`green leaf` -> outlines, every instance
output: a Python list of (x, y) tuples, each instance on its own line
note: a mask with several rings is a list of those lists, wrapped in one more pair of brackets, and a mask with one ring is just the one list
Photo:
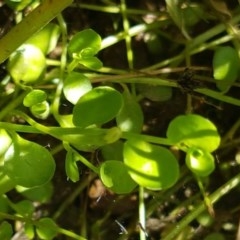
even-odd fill
[(11, 76), (16, 83), (30, 84), (34, 84), (35, 83), (40, 79), (44, 72), (46, 67), (46, 60), (44, 55), (41, 50), (33, 45), (29, 44), (24, 44), (19, 48), (12, 54), (11, 55), (8, 62), (7, 68)]
[(41, 30), (35, 34), (25, 42), (28, 44), (31, 44), (39, 48), (45, 54), (47, 54), (51, 52), (56, 47), (60, 34), (60, 28), (57, 24), (51, 23), (50, 23)]
[(34, 89), (28, 93), (24, 98), (23, 103), (24, 106), (29, 107), (30, 107), (36, 104), (44, 102), (47, 99), (47, 95), (45, 91), (37, 89)]
[(84, 128), (93, 124), (100, 125), (105, 123), (113, 119), (119, 112), (123, 104), (122, 96), (119, 92), (112, 88), (103, 86), (104, 87), (97, 87), (88, 92), (82, 96), (74, 107), (73, 112), (73, 122), (76, 126)]
[(105, 186), (109, 188), (114, 192), (118, 194), (125, 194), (129, 193), (137, 186), (136, 182), (133, 181), (128, 172), (127, 168), (123, 162), (115, 160), (110, 160), (103, 163), (100, 168), (100, 175), (101, 179)]
[(220, 144), (221, 139), (218, 133), (216, 126), (209, 120), (201, 116), (193, 114), (189, 114), (187, 115), (180, 115), (173, 119), (170, 123), (167, 130), (167, 136), (170, 141), (175, 144), (181, 149), (185, 151), (189, 148), (193, 147), (200, 148), (206, 151), (211, 152), (217, 149)]
[(11, 224), (5, 221), (1, 223), (0, 228), (0, 239), (5, 240), (11, 239), (11, 238), (13, 234), (13, 232)]
[(43, 218), (38, 221), (36, 228), (37, 235), (38, 235), (40, 239), (46, 240), (50, 240), (57, 236), (58, 232), (58, 227), (56, 223), (50, 218)]
[(76, 163), (77, 159), (76, 155), (72, 149), (70, 148), (67, 152), (65, 162), (65, 169), (67, 177), (73, 182), (75, 182), (79, 181), (79, 171), (78, 167)]
[(105, 145), (102, 147), (101, 148), (101, 153), (104, 159), (106, 160), (117, 159), (122, 161), (123, 159), (122, 153), (123, 151), (123, 143), (120, 139), (119, 141), (116, 141), (110, 144)]
[(206, 151), (202, 150), (198, 148), (191, 148), (187, 151), (186, 160), (186, 164), (191, 171), (195, 174), (201, 177), (205, 177), (209, 175), (213, 172), (215, 168), (215, 164), (213, 155), (210, 153)]
[(125, 91), (124, 93), (123, 91), (123, 98), (124, 104), (116, 118), (117, 124), (119, 128), (123, 131), (139, 133), (142, 131), (143, 123), (144, 119), (143, 118), (143, 114), (142, 110), (140, 106), (136, 100), (129, 92)]
[(92, 89), (92, 86), (90, 80), (84, 75), (80, 73), (74, 71), (69, 73), (64, 81), (63, 93), (68, 101), (75, 105), (81, 96), (83, 95)]
[(24, 232), (29, 239), (34, 239), (35, 233), (34, 229), (35, 231), (35, 229), (33, 224), (26, 222), (24, 225)]
[(125, 142), (124, 147), (123, 156), (124, 154), (124, 162), (128, 168), (129, 173), (133, 180), (139, 184), (139, 185), (149, 189), (156, 190), (166, 189), (174, 185), (177, 181), (179, 177), (179, 167), (177, 159), (175, 157), (168, 149), (158, 146), (136, 139), (132, 139)]
[(18, 214), (24, 217), (29, 218), (31, 217), (34, 212), (34, 210), (35, 210), (32, 202), (28, 200), (25, 200), (21, 201), (15, 204), (14, 205), (13, 207), (14, 209), (17, 213)]
[(90, 48), (92, 52), (92, 55), (94, 55), (100, 50), (101, 46), (101, 36), (91, 29), (86, 29), (74, 35), (72, 39), (70, 41), (68, 47), (68, 52), (71, 54), (76, 53), (80, 53), (83, 49)]
[(45, 102), (38, 103), (30, 107), (30, 110), (33, 115), (37, 118), (41, 119), (45, 119), (49, 116), (50, 112), (50, 107), (48, 102), (47, 101), (43, 101)]
[(0, 147), (1, 145), (0, 150), (0, 157), (7, 151), (9, 147), (12, 143), (12, 139), (6, 131), (7, 130), (1, 129), (0, 130)]
[(209, 233), (204, 239), (205, 240), (226, 240), (226, 239), (222, 233), (218, 232), (211, 232), (213, 233)]
[(18, 185), (30, 188), (40, 186), (44, 184), (50, 180), (53, 176), (55, 169), (55, 162), (50, 152), (45, 148), (36, 143), (28, 141), (24, 139), (19, 136), (14, 134), (13, 142), (4, 156), (4, 165), (3, 169), (6, 175), (13, 181)]
[(53, 192), (53, 185), (51, 182), (47, 182), (47, 183), (41, 186), (33, 188), (26, 188), (18, 185), (16, 188), (17, 192), (18, 192), (26, 198), (32, 201), (35, 201), (43, 203), (47, 202), (51, 199)]
[(143, 84), (139, 84), (138, 88), (141, 94), (142, 95), (147, 98), (151, 100), (152, 101), (167, 101), (171, 99), (172, 95), (172, 89), (171, 87), (161, 86), (156, 86)]
[(213, 60), (213, 74), (214, 78), (216, 81), (217, 87), (222, 91), (227, 91), (236, 80), (238, 78), (239, 72), (240, 60), (239, 62), (238, 52), (233, 48), (229, 46), (226, 46), (222, 47), (218, 47), (214, 53)]
[[(7, 197), (4, 195), (0, 195), (0, 212), (4, 212), (5, 213), (9, 212), (9, 205)], [(1, 220), (5, 217), (0, 216), (0, 220)]]
[(79, 63), (90, 69), (94, 70), (98, 70), (98, 69), (102, 68), (103, 65), (101, 61), (96, 57), (91, 57), (87, 58), (79, 59)]

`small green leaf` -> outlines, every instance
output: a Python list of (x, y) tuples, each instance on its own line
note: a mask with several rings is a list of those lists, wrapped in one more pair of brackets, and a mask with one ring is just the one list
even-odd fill
[(129, 92), (125, 91), (124, 93), (123, 91), (123, 96), (124, 104), (116, 118), (117, 124), (119, 128), (123, 131), (125, 131), (139, 133), (142, 131), (143, 123), (144, 119), (143, 118), (143, 114), (142, 110), (140, 106), (136, 100)]
[(102, 68), (103, 65), (101, 61), (96, 57), (91, 57), (87, 58), (79, 59), (79, 63), (90, 69), (94, 70), (98, 70), (98, 69)]
[(56, 223), (50, 218), (43, 218), (38, 221), (36, 228), (37, 235), (38, 235), (40, 239), (46, 240), (50, 240), (57, 236), (58, 232), (58, 227)]
[(186, 115), (180, 115), (173, 119), (170, 123), (167, 130), (167, 136), (170, 141), (175, 144), (181, 149), (185, 151), (190, 147), (200, 148), (206, 151), (211, 152), (217, 149), (220, 143), (221, 138), (218, 133), (216, 126), (209, 120), (201, 116), (193, 114)]
[(50, 152), (45, 148), (36, 143), (28, 141), (22, 138), (16, 134), (14, 137), (13, 142), (4, 156), (4, 165), (3, 169), (6, 175), (13, 181), (18, 185), (30, 188), (40, 186), (44, 184), (50, 180), (53, 176), (55, 169), (55, 162)]
[(34, 229), (35, 231), (35, 229), (33, 224), (26, 222), (24, 225), (24, 232), (29, 239), (34, 239), (35, 233)]
[(12, 143), (12, 139), (6, 131), (7, 130), (1, 129), (0, 130), (0, 147), (1, 145), (0, 150), (0, 157), (7, 151), (9, 147)]
[(161, 86), (156, 86), (143, 84), (139, 84), (138, 88), (141, 94), (142, 95), (147, 98), (151, 100), (152, 101), (167, 101), (171, 99), (172, 95), (172, 89), (171, 87)]
[(67, 177), (73, 182), (75, 182), (79, 181), (79, 171), (78, 167), (76, 163), (77, 160), (76, 155), (72, 149), (70, 148), (67, 152), (66, 156), (65, 165), (65, 169)]
[(31, 217), (34, 212), (34, 207), (32, 202), (28, 200), (24, 200), (22, 201), (21, 201), (15, 204), (14, 205), (13, 207), (14, 209), (17, 213), (18, 214), (24, 217), (29, 218)]
[(12, 54), (11, 55), (8, 62), (7, 68), (11, 76), (16, 83), (22, 83), (27, 85), (29, 84), (33, 84), (35, 83), (40, 79), (44, 72), (46, 67), (46, 60), (44, 55), (41, 50), (33, 45), (29, 44), (24, 44), (19, 48)]
[(101, 36), (91, 29), (86, 29), (74, 35), (72, 39), (70, 41), (68, 46), (68, 50), (70, 54), (76, 53), (80, 53), (83, 49), (90, 48), (92, 52), (92, 55), (94, 55), (100, 50), (101, 46)]
[(41, 119), (45, 119), (49, 116), (50, 112), (50, 107), (48, 102), (47, 101), (43, 101), (45, 102), (38, 103), (30, 107), (30, 110), (33, 115), (37, 118)]
[(213, 233), (209, 233), (204, 239), (205, 240), (226, 240), (226, 239), (222, 233), (218, 232), (211, 232)]
[(213, 73), (214, 79), (218, 81), (216, 82), (217, 86), (220, 90), (224, 91), (228, 90), (238, 77), (239, 74), (240, 64), (238, 53), (235, 49), (229, 46), (226, 46), (222, 47), (218, 47), (214, 53), (213, 60)]
[(83, 95), (92, 89), (92, 86), (90, 80), (84, 75), (80, 73), (76, 72), (70, 72), (67, 76), (64, 82), (63, 92), (65, 96), (68, 101), (75, 105), (81, 96)]
[(187, 151), (186, 160), (186, 164), (191, 171), (195, 174), (201, 177), (205, 177), (209, 175), (213, 172), (215, 168), (215, 164), (213, 155), (210, 153), (205, 151), (198, 148), (191, 148)]
[(101, 149), (101, 153), (104, 159), (106, 160), (117, 159), (122, 161), (123, 159), (122, 153), (123, 151), (123, 143), (120, 139), (119, 141), (116, 141), (110, 144), (104, 145)]
[(23, 105), (27, 107), (30, 107), (36, 104), (44, 102), (47, 98), (47, 95), (45, 91), (37, 89), (34, 89), (28, 93), (25, 97), (23, 101)]
[(45, 54), (47, 54), (51, 52), (56, 47), (60, 34), (60, 28), (57, 24), (51, 23), (50, 23), (47, 25), (41, 30), (35, 34), (25, 42), (28, 44), (31, 44), (39, 48)]
[(13, 232), (11, 224), (5, 221), (1, 223), (0, 228), (0, 239), (5, 240), (12, 239)]
[(113, 119), (119, 112), (122, 106), (123, 102), (122, 96), (119, 92), (112, 88), (103, 86), (104, 87), (97, 87), (88, 92), (82, 96), (74, 107), (73, 112), (73, 122), (76, 126), (84, 128), (91, 125), (95, 124), (100, 125), (109, 121)]
[(84, 132), (81, 134), (60, 134), (56, 131), (55, 130), (54, 135), (58, 137), (60, 140), (65, 141), (74, 146), (78, 150), (90, 152), (104, 145), (112, 143), (116, 141), (121, 137), (121, 133), (120, 129), (116, 127), (111, 127), (113, 128), (106, 129), (96, 128), (92, 128), (84, 129)]
[(41, 186), (32, 188), (26, 188), (18, 185), (16, 188), (17, 192), (18, 192), (26, 198), (32, 201), (35, 201), (43, 203), (47, 202), (51, 199), (53, 192), (53, 185), (51, 182), (47, 182), (47, 183)]
[(109, 188), (114, 192), (118, 194), (126, 194), (131, 192), (137, 185), (132, 179), (129, 174), (127, 168), (123, 162), (114, 160), (110, 160), (103, 163), (100, 168), (100, 175), (101, 179), (105, 186)]
[(166, 189), (174, 185), (177, 181), (179, 177), (179, 167), (177, 159), (175, 157), (168, 149), (158, 146), (136, 139), (132, 139), (125, 142), (124, 147), (123, 156), (124, 154), (124, 162), (128, 168), (129, 173), (133, 180), (139, 184), (139, 185), (149, 189), (156, 190)]

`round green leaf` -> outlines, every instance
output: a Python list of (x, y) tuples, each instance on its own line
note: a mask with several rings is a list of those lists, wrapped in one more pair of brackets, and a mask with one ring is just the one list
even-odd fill
[(193, 114), (189, 114), (187, 115), (182, 115), (178, 116), (171, 121), (168, 127), (167, 132), (167, 136), (170, 141), (175, 144), (180, 148), (185, 151), (190, 147), (200, 148), (206, 151), (211, 152), (217, 149), (220, 143), (221, 138), (218, 133), (216, 126), (209, 120), (201, 116)]
[(127, 168), (123, 162), (114, 160), (110, 160), (103, 163), (100, 168), (100, 175), (101, 179), (105, 186), (109, 188), (114, 192), (118, 194), (124, 194), (129, 193), (137, 186), (136, 182), (133, 181), (128, 172)]
[(70, 41), (68, 46), (68, 50), (70, 54), (76, 53), (80, 53), (83, 49), (91, 49), (91, 54), (92, 56), (98, 52), (100, 50), (101, 46), (101, 39), (100, 35), (95, 32), (94, 30), (90, 29), (86, 29), (74, 35), (72, 39)]
[(46, 101), (39, 103), (32, 106), (30, 108), (31, 113), (37, 118), (41, 119), (45, 119), (49, 116), (50, 112), (50, 107), (48, 102)]
[(41, 30), (35, 34), (25, 42), (28, 44), (31, 44), (39, 48), (45, 54), (47, 54), (51, 52), (56, 47), (60, 33), (60, 28), (57, 24), (51, 23), (50, 23), (47, 25)]
[(25, 97), (23, 101), (23, 105), (27, 107), (30, 107), (36, 104), (44, 102), (47, 98), (47, 95), (45, 91), (37, 89), (34, 89), (28, 93)]
[(58, 232), (58, 227), (56, 223), (50, 218), (43, 218), (38, 221), (36, 228), (37, 235), (38, 235), (40, 239), (46, 240), (50, 240), (57, 236)]
[(186, 164), (191, 171), (195, 174), (201, 177), (205, 177), (209, 175), (213, 172), (215, 168), (215, 164), (213, 155), (210, 153), (200, 149), (195, 148), (191, 148), (187, 151), (186, 160)]
[(24, 186), (29, 188), (43, 185), (50, 180), (53, 176), (55, 169), (55, 162), (52, 156), (48, 150), (38, 144), (26, 140), (17, 135), (13, 138), (13, 142), (4, 156), (4, 165), (3, 169), (6, 175), (14, 182), (18, 185)]
[(213, 75), (215, 80), (217, 80), (216, 84), (219, 89), (223, 91), (228, 90), (228, 89), (237, 78), (239, 73), (239, 69), (240, 63), (238, 55), (238, 52), (233, 48), (229, 46), (226, 46), (222, 47), (218, 47), (214, 53), (213, 60)]
[(179, 175), (179, 167), (177, 159), (175, 157), (168, 149), (158, 146), (136, 139), (132, 139), (125, 142), (123, 156), (124, 154), (124, 162), (128, 168), (129, 173), (133, 180), (143, 187), (154, 190), (159, 190), (168, 188), (172, 186), (177, 182)]
[(0, 239), (4, 239), (2, 240), (8, 239), (12, 239), (13, 232), (12, 225), (9, 223), (5, 221), (1, 223), (0, 228)]
[(34, 206), (32, 202), (28, 200), (24, 200), (19, 202), (15, 204), (14, 205), (14, 210), (20, 215), (27, 218), (31, 218), (34, 211)]
[(103, 65), (101, 61), (96, 57), (87, 57), (89, 58), (85, 58), (79, 59), (79, 63), (90, 69), (94, 70), (98, 70), (98, 69), (102, 68)]
[(30, 239), (34, 239), (35, 233), (35, 229), (33, 224), (29, 222), (26, 222), (24, 225), (24, 232), (26, 236)]
[(168, 101), (172, 96), (172, 89), (171, 87), (161, 86), (156, 86), (143, 84), (139, 84), (138, 88), (141, 94), (142, 95), (147, 98), (151, 100), (152, 101)]
[(143, 114), (142, 110), (140, 106), (136, 100), (131, 94), (126, 91), (123, 94), (123, 98), (124, 102), (123, 106), (120, 111), (116, 118), (117, 124), (119, 128), (123, 131), (126, 131), (138, 133), (142, 131), (143, 123), (144, 119), (143, 118)]
[(123, 151), (123, 141), (122, 143), (121, 139), (110, 144), (107, 144), (101, 147), (101, 154), (105, 160), (117, 159), (122, 161), (123, 159), (122, 153)]
[(205, 236), (204, 240), (226, 240), (226, 239), (222, 233), (218, 232), (214, 232), (210, 233), (206, 238)]
[(88, 78), (84, 75), (80, 73), (76, 72), (70, 72), (64, 81), (63, 93), (68, 101), (75, 105), (81, 96), (83, 95), (92, 89), (92, 87), (91, 83)]
[(119, 92), (114, 89), (110, 87), (96, 87), (82, 96), (74, 107), (73, 112), (73, 121), (74, 125), (81, 127), (86, 127), (95, 124), (100, 125), (109, 121), (113, 119), (117, 115), (121, 108), (123, 103), (122, 96)]
[(18, 185), (16, 186), (16, 190), (22, 195), (28, 199), (32, 201), (36, 201), (39, 202), (44, 203), (48, 201), (49, 201), (52, 196), (53, 192), (53, 185), (51, 182), (47, 182), (47, 183), (38, 187), (32, 188), (26, 188)]
[(10, 74), (14, 81), (18, 83), (28, 84), (32, 84), (38, 81), (43, 74), (45, 70), (46, 66), (46, 60), (44, 55), (41, 50), (33, 45), (29, 44), (24, 44), (19, 48), (10, 56), (9, 61), (7, 67)]

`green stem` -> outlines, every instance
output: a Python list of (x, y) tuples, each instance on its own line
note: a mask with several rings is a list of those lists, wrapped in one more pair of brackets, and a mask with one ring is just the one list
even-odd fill
[(125, 0), (121, 0), (121, 11), (123, 20), (123, 24), (124, 32), (126, 36), (125, 39), (126, 47), (127, 57), (129, 68), (129, 69), (133, 69), (133, 53), (131, 43), (131, 37), (128, 33), (130, 28), (126, 10), (127, 8)]
[(140, 240), (146, 240), (146, 231), (145, 233), (146, 221), (145, 223), (146, 219), (145, 205), (144, 200), (144, 188), (140, 186), (139, 189), (139, 222), (141, 226), (140, 233)]
[[(197, 205), (193, 211), (191, 212), (178, 223), (177, 223), (175, 228), (173, 228), (171, 232), (166, 236), (162, 239), (165, 240), (172, 240), (176, 239), (184, 228), (189, 225), (191, 221), (192, 221), (200, 215), (206, 208), (206, 207), (205, 203), (200, 203), (202, 204)], [(218, 200), (240, 184), (240, 174), (237, 175), (231, 179), (226, 183), (219, 188), (213, 193), (209, 196), (209, 200), (210, 200), (212, 204), (218, 201)]]
[(43, 27), (59, 14), (62, 10), (72, 3), (73, 0), (44, 0), (41, 4), (30, 13), (18, 24), (11, 29), (9, 33), (7, 33), (4, 37), (0, 39), (0, 63), (4, 62), (8, 58), (10, 54), (14, 51), (30, 37), (39, 30)]
[(173, 143), (169, 140), (170, 139), (164, 138), (156, 137), (148, 135), (141, 134), (137, 134), (128, 132), (122, 132), (122, 134), (121, 138), (126, 139), (130, 139), (134, 138), (137, 139), (141, 139), (141, 140), (157, 144), (163, 145), (167, 145), (170, 146), (175, 144)]
[(67, 61), (67, 27), (65, 22), (61, 14), (60, 13), (57, 17), (60, 27), (62, 35), (62, 46), (63, 44), (62, 51), (60, 65), (60, 71), (59, 82), (58, 82), (55, 94), (51, 108), (52, 110), (52, 112), (55, 118), (61, 126), (62, 122), (61, 119), (59, 115), (59, 108), (61, 97), (63, 86), (63, 81), (66, 67)]

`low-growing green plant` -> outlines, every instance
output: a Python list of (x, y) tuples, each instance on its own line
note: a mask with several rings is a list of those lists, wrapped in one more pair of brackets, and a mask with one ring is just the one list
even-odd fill
[[(215, 124), (207, 118), (195, 113), (180, 114), (169, 121), (164, 138), (143, 134), (144, 114), (135, 89), (143, 96), (155, 101), (166, 101), (172, 98), (172, 89), (180, 85), (170, 79), (147, 79), (148, 70), (141, 72), (143, 79), (133, 75), (120, 75), (120, 80), (112, 79), (95, 84), (92, 76), (102, 70), (104, 65), (98, 57), (98, 52), (105, 47), (101, 36), (92, 29), (87, 29), (77, 32), (68, 40), (66, 25), (61, 15), (58, 15), (58, 24), (50, 23), (30, 38), (7, 56), (3, 54), (2, 59), (8, 57), (7, 68), (9, 80), (14, 83), (13, 91), (17, 93), (17, 97), (3, 108), (0, 114), (0, 160), (0, 203), (0, 215), (3, 220), (0, 226), (0, 239), (10, 239), (13, 233), (12, 227), (7, 220), (17, 220), (25, 223), (24, 228), (25, 234), (32, 240), (36, 235), (41, 239), (54, 239), (59, 233), (75, 239), (85, 239), (85, 237), (59, 227), (54, 218), (46, 217), (35, 219), (33, 215), (35, 210), (34, 201), (45, 202), (51, 197), (53, 189), (51, 182), (58, 162), (54, 158), (54, 153), (64, 150), (66, 179), (76, 183), (81, 182), (81, 170), (78, 163), (83, 164), (101, 180), (105, 187), (115, 194), (129, 194), (139, 191), (139, 207), (140, 223), (144, 225), (145, 212), (142, 205), (144, 196), (141, 191), (170, 191), (180, 182), (183, 172), (195, 177), (205, 201), (189, 214), (189, 218), (179, 224), (180, 228), (170, 231), (164, 239), (172, 239), (185, 228), (189, 221), (195, 219), (207, 208), (212, 213), (212, 204), (224, 194), (223, 189), (235, 187), (240, 180), (238, 176), (209, 197), (204, 190), (204, 181), (214, 172), (216, 163), (214, 153), (220, 147), (221, 137)], [(239, 100), (223, 94), (232, 86), (239, 76), (239, 58), (237, 52), (233, 47), (226, 46), (215, 49), (213, 60), (213, 75), (217, 86), (222, 92), (211, 90), (207, 88), (193, 87), (193, 91), (239, 106)], [(188, 11), (181, 12), (173, 6), (171, 1), (166, 1), (169, 12), (177, 26), (181, 28), (185, 37), (189, 39), (187, 22)], [(53, 150), (31, 140), (30, 134), (41, 134), (52, 138), (59, 145)], [(48, 59), (48, 55), (57, 45), (61, 34), (62, 38), (62, 52), (60, 61), (52, 62)], [(14, 189), (27, 199), (17, 203), (12, 203), (5, 194)], [(103, 159), (96, 165), (87, 158), (85, 154), (99, 151)], [(12, 1), (5, 1), (18, 12), (34, 1), (23, 1), (19, 4)], [(71, 104), (71, 111), (60, 111), (62, 99)], [(174, 154), (174, 148), (186, 158), (183, 165), (181, 159)], [(194, 41), (189, 43), (188, 50), (201, 51), (194, 46)], [(180, 26), (179, 17), (184, 14), (184, 26)], [(141, 240), (147, 239), (143, 235), (145, 225), (140, 232)], [(52, 117), (51, 124), (46, 125), (42, 122)], [(219, 233), (213, 233), (205, 239), (211, 239)], [(45, 21), (38, 25), (45, 26)], [(10, 214), (9, 207), (15, 214)], [(5, 49), (12, 49), (8, 45)], [(15, 118), (20, 122), (11, 120)], [(51, 68), (47, 68), (52, 63)]]

